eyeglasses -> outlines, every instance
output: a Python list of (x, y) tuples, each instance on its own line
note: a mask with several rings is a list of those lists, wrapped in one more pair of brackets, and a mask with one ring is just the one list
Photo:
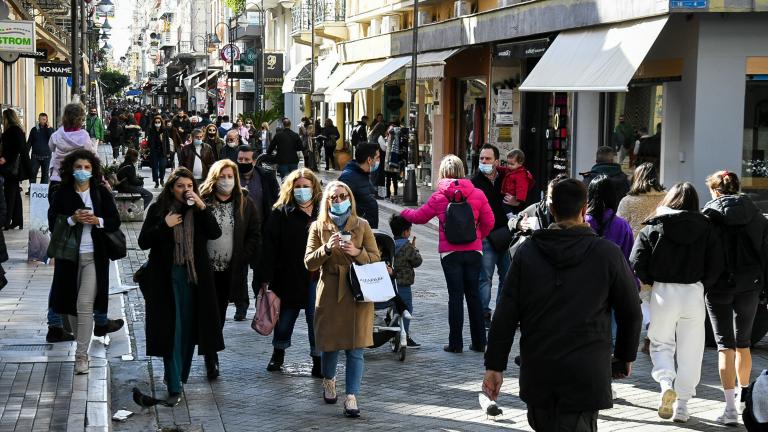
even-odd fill
[(332, 202), (339, 201), (343, 201), (348, 199), (349, 197), (349, 195), (345, 193), (340, 193), (342, 194), (334, 195), (330, 196), (329, 198)]

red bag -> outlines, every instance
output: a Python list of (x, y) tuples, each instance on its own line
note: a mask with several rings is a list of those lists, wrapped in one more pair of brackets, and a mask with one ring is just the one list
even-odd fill
[(256, 312), (251, 324), (252, 329), (262, 335), (266, 336), (271, 334), (278, 321), (280, 309), (280, 298), (274, 292), (269, 289), (267, 284), (262, 284), (256, 305)]

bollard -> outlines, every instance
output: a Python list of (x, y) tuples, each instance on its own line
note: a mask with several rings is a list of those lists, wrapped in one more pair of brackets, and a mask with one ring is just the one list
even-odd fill
[(406, 179), (404, 187), (404, 205), (409, 206), (414, 206), (418, 205), (415, 165), (410, 163), (406, 168)]

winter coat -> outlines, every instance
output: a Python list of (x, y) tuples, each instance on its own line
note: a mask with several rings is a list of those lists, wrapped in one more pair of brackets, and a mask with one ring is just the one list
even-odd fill
[(34, 127), (30, 130), (27, 142), (28, 147), (31, 149), (31, 153), (33, 157), (44, 158), (51, 158), (51, 151), (48, 144), (53, 133), (54, 129), (48, 126), (41, 128), (39, 125)]
[(206, 134), (206, 138), (202, 141), (209, 145), (217, 156), (221, 153), (222, 148), (226, 145), (224, 141), (216, 135), (215, 137), (208, 137)]
[(478, 170), (472, 177), (471, 181), (474, 187), (478, 189), (484, 193), (492, 210), (494, 218), (494, 223), (493, 230), (500, 228), (506, 227), (507, 223), (507, 218), (503, 203), (504, 195), (502, 191), (502, 186), (509, 171), (505, 169), (498, 169), (496, 177), (492, 183), (488, 177)]
[(330, 256), (325, 253), (324, 246), (333, 234), (340, 230), (333, 224), (324, 224), (317, 221), (311, 225), (304, 260), (305, 267), (311, 271), (320, 271), (320, 280), (317, 287), (314, 322), (316, 346), (318, 351), (325, 352), (370, 347), (373, 343), (372, 333), (374, 313), (373, 303), (355, 301), (348, 285), (348, 272), (352, 262), (362, 265), (380, 261), (380, 254), (372, 231), (367, 220), (351, 215), (343, 229), (352, 233), (352, 243), (363, 251), (356, 257), (350, 257), (339, 249), (332, 249)]
[(630, 260), (636, 275), (644, 284), (652, 285), (656, 282), (686, 284), (702, 283), (705, 289), (709, 289), (719, 277), (723, 268), (723, 262), (721, 246), (707, 218), (700, 213), (676, 210), (662, 207), (657, 210), (657, 215), (647, 220), (635, 241)]
[(90, 138), (95, 138), (99, 140), (103, 140), (104, 136), (104, 127), (103, 122), (101, 118), (97, 116), (91, 116), (89, 115), (86, 119), (86, 129), (89, 134)]
[(218, 129), (218, 131), (220, 138), (224, 139), (228, 131), (231, 130), (234, 125), (230, 122), (222, 122)]
[(281, 132), (277, 133), (271, 141), (267, 150), (267, 154), (272, 154), (275, 149), (277, 153), (276, 155), (275, 162), (279, 165), (298, 164), (299, 160), (297, 153), (298, 152), (302, 151), (303, 147), (301, 139), (297, 133), (289, 129), (283, 129)]
[(118, 192), (127, 193), (140, 193), (140, 191), (143, 187), (143, 179), (137, 177), (135, 165), (125, 161), (119, 166), (116, 176), (119, 182), (121, 181), (116, 188)]
[(358, 216), (367, 220), (372, 229), (378, 229), (379, 222), (378, 205), (375, 197), (376, 191), (370, 180), (370, 173), (363, 170), (355, 160), (349, 160), (338, 180), (344, 183), (351, 189), (354, 196)]
[(159, 132), (153, 127), (148, 133), (148, 145), (152, 154), (161, 155), (159, 156), (164, 157), (169, 154), (170, 154), (172, 143), (168, 129), (163, 129)]
[(539, 229), (548, 227), (554, 222), (554, 218), (550, 212), (546, 202), (546, 198), (537, 203), (532, 204), (524, 210), (511, 218), (508, 222), (508, 228), (514, 233), (520, 230), (518, 225), (526, 215), (529, 218), (537, 218)]
[[(150, 205), (145, 214), (145, 218), (138, 240), (139, 247), (143, 250), (149, 249), (146, 289), (143, 293), (145, 300), (145, 308), (146, 355), (162, 357), (170, 356), (174, 345), (175, 323), (175, 303), (171, 275), (174, 259), (174, 251), (175, 245), (173, 231), (165, 222), (166, 213), (157, 202)], [(189, 287), (193, 296), (193, 303), (196, 307), (192, 330), (199, 355), (215, 353), (224, 349), (224, 342), (220, 322), (217, 296), (213, 279), (212, 269), (207, 250), (208, 239), (215, 239), (221, 236), (221, 231), (214, 216), (209, 208), (202, 210), (195, 208), (194, 213), (194, 255), (195, 267), (198, 283)]]
[(90, 139), (88, 132), (82, 129), (70, 131), (65, 131), (62, 126), (53, 133), (49, 142), (49, 147), (52, 153), (52, 157), (50, 167), (51, 173), (50, 180), (57, 181), (61, 180), (59, 173), (60, 166), (64, 158), (76, 150), (83, 149), (88, 150), (95, 153), (96, 151)]
[(418, 249), (407, 239), (396, 239), (394, 266), (394, 272), (396, 280), (398, 286), (413, 286), (415, 279), (415, 273), (414, 268), (421, 266), (423, 260)]
[[(15, 181), (28, 179), (31, 169), (29, 162), (29, 154), (26, 150), (26, 139), (24, 131), (18, 126), (13, 125), (3, 130), (0, 140), (0, 155), (5, 159), (5, 163), (0, 166), (0, 175), (6, 176), (6, 180)], [(16, 173), (12, 173), (14, 165)]]
[[(194, 144), (190, 144), (182, 147), (178, 152), (179, 164), (190, 170), (192, 172), (193, 171), (196, 154)], [(205, 179), (211, 166), (216, 162), (216, 158), (211, 147), (204, 143), (201, 145), (200, 156), (202, 164), (202, 178)]]
[(272, 210), (265, 232), (262, 259), (259, 265), (261, 269), (259, 273), (261, 282), (270, 283), (270, 289), (276, 293), (281, 300), (281, 308), (296, 309), (306, 309), (309, 293), (309, 285), (313, 277), (304, 264), (306, 249), (310, 226), (316, 220), (319, 205), (315, 205), (314, 215), (310, 216), (302, 210), (292, 205), (284, 205)]
[[(425, 204), (417, 209), (405, 209), (400, 213), (406, 220), (416, 224), (424, 224), (436, 216), (439, 220), (439, 238), (438, 253), (461, 251), (482, 251), (482, 240), (491, 232), (495, 221), (493, 212), (483, 191), (477, 188), (467, 179), (442, 179), (438, 184), (437, 191), (433, 193)], [(460, 191), (472, 208), (475, 220), (476, 241), (465, 244), (452, 244), (445, 238), (444, 225), (447, 208), (456, 190)]]
[[(248, 270), (251, 263), (259, 262), (259, 254), (261, 243), (261, 222), (258, 217), (255, 206), (251, 200), (247, 199), (247, 191), (243, 190), (244, 206), (242, 216), (239, 210), (239, 201), (234, 198), (234, 229), (232, 254), (229, 266), (230, 275), (229, 292), (229, 300), (236, 303), (247, 301), (247, 282)], [(210, 208), (216, 199), (213, 195), (203, 199)]]
[(702, 212), (711, 222), (715, 233), (722, 246), (722, 255), (721, 260), (725, 263), (724, 270), (714, 285), (710, 288), (711, 292), (737, 293), (762, 290), (768, 277), (768, 221), (760, 210), (747, 195), (724, 195), (707, 203)]
[[(595, 411), (612, 407), (611, 380), (611, 354), (624, 362), (633, 362), (636, 357), (642, 318), (635, 282), (626, 260), (616, 245), (598, 237), (585, 223), (562, 229), (557, 225), (533, 232), (531, 240), (524, 242), (513, 257), (489, 333), (485, 361), (486, 370), (505, 371), (518, 323), (521, 329), (520, 346), (520, 398), (529, 406), (546, 408), (555, 403), (561, 412)], [(617, 325), (615, 348), (611, 348), (611, 311), (614, 311)]]
[(532, 174), (523, 165), (515, 169), (509, 169), (507, 174), (505, 176), (501, 188), (502, 194), (508, 194), (516, 197), (517, 201), (524, 203), (528, 203), (528, 193), (534, 185), (534, 179)]
[(606, 209), (603, 214), (603, 227), (601, 231), (597, 221), (592, 215), (586, 214), (586, 221), (598, 235), (600, 237), (610, 241), (619, 246), (626, 259), (628, 260), (633, 247), (634, 239), (631, 227), (627, 221), (620, 217), (615, 215), (611, 209)]
[[(89, 190), (93, 206), (94, 215), (103, 219), (103, 229), (92, 225), (91, 233), (94, 249), (94, 258), (96, 274), (96, 295), (94, 303), (94, 311), (106, 314), (108, 308), (109, 282), (109, 260), (106, 253), (106, 240), (104, 232), (113, 232), (118, 230), (121, 223), (114, 199), (111, 193), (103, 186), (91, 187)], [(50, 306), (57, 314), (77, 315), (77, 303), (79, 263), (63, 260), (56, 260), (50, 296)], [(75, 211), (84, 207), (84, 203), (72, 184), (61, 185), (54, 196), (51, 208), (48, 214), (49, 231), (53, 232), (57, 216), (62, 215), (68, 217), (74, 215)]]
[[(4, 187), (5, 179), (0, 175), (0, 226), (6, 225), (7, 221), (7, 206), (4, 193), (1, 193)], [(7, 247), (5, 242), (3, 230), (0, 229), (0, 263), (6, 262), (9, 258), (7, 251)]]
[(626, 195), (619, 203), (616, 214), (624, 219), (630, 224), (635, 238), (643, 226), (643, 222), (654, 215), (656, 209), (667, 192), (654, 190), (647, 193), (635, 195)]
[(238, 146), (234, 147), (230, 147), (229, 145), (225, 144), (221, 149), (218, 155), (218, 160), (223, 160), (227, 159), (233, 162), (237, 163), (237, 159), (239, 151)]
[[(256, 204), (257, 211), (262, 221), (262, 233), (266, 227), (272, 208), (277, 200), (279, 195), (279, 185), (274, 173), (255, 166), (253, 173), (250, 179), (246, 180), (245, 178), (241, 178), (241, 185), (249, 191), (248, 198)], [(258, 194), (254, 190), (259, 183), (261, 189)], [(255, 202), (256, 196), (260, 196), (259, 200)], [(254, 177), (258, 175), (258, 180)]]
[(588, 187), (593, 179), (601, 175), (606, 175), (614, 185), (617, 199), (621, 200), (628, 192), (630, 188), (630, 184), (627, 176), (623, 171), (620, 164), (614, 163), (597, 163), (592, 167), (590, 171), (582, 174), (584, 183)]

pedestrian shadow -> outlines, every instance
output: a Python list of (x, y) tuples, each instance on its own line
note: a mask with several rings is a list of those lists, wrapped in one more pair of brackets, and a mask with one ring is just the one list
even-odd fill
[(635, 418), (625, 418), (601, 414), (597, 418), (602, 421), (628, 423), (633, 423), (639, 425), (652, 425), (660, 428), (664, 427), (685, 429), (699, 431), (711, 431), (713, 427), (723, 427), (723, 426), (712, 421), (700, 418), (692, 415), (687, 423), (676, 423), (669, 420), (664, 420), (660, 419), (659, 421), (637, 419)]

